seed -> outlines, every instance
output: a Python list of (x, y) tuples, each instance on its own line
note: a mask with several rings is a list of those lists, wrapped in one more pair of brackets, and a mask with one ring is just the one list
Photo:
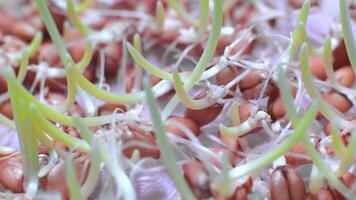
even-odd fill
[(244, 187), (241, 187), (237, 188), (234, 197), (235, 195), (235, 200), (248, 200), (248, 192)]
[(325, 92), (323, 95), (324, 100), (341, 112), (345, 112), (351, 108), (352, 106), (352, 102), (348, 100), (345, 96), (337, 92), (331, 91), (327, 91), (329, 92)]
[(297, 170), (290, 168), (288, 168), (286, 172), (286, 178), (289, 189), (290, 196), (291, 200), (303, 200), (305, 196), (305, 188), (304, 183), (301, 176)]
[(350, 66), (350, 60), (349, 60), (345, 45), (344, 40), (340, 40), (338, 46), (334, 49), (332, 53), (333, 55), (333, 65), (334, 69), (338, 69), (345, 66)]
[(116, 110), (117, 110), (122, 113), (126, 112), (127, 110), (126, 106), (122, 104), (104, 103), (106, 104), (101, 105), (98, 110), (99, 115), (107, 115), (111, 114)]
[(336, 69), (335, 76), (336, 80), (343, 86), (346, 87), (351, 88), (355, 80), (355, 76), (351, 67), (349, 66), (345, 67), (343, 67), (337, 70)]
[(55, 49), (54, 44), (50, 42), (45, 42), (39, 47), (38, 52), (37, 62), (46, 62), (51, 66), (56, 66), (54, 65), (60, 66), (60, 59), (59, 55)]
[(13, 115), (12, 111), (11, 102), (8, 100), (0, 104), (0, 113), (1, 113), (10, 119), (13, 119)]
[(325, 80), (326, 78), (325, 66), (324, 61), (322, 58), (318, 57), (311, 57), (309, 61), (311, 72), (314, 76), (321, 80)]
[[(291, 6), (295, 9), (300, 9), (302, 6), (304, 2), (304, 0), (290, 0), (288, 1), (290, 5)], [(310, 1), (311, 5), (312, 6), (317, 6), (318, 4), (318, 0), (312, 0)]]
[(245, 121), (250, 117), (252, 112), (255, 110), (257, 110), (257, 106), (253, 104), (249, 103), (244, 103), (240, 105), (239, 105), (238, 109), (239, 113), (239, 115), (241, 123)]
[(301, 176), (298, 171), (292, 168), (285, 166), (281, 166), (283, 167), (277, 167), (273, 172), (271, 175), (270, 180), (270, 190), (271, 200), (303, 200), (305, 196), (305, 188), (304, 183)]
[(101, 50), (97, 51), (96, 51), (94, 59), (94, 61), (95, 59), (98, 67), (100, 64), (100, 51), (103, 51), (104, 56), (105, 60), (105, 76), (109, 78), (109, 77), (113, 77), (116, 76), (117, 73), (120, 65), (121, 57), (122, 53), (121, 44), (112, 43), (114, 44), (107, 44), (98, 48)]
[(331, 192), (327, 189), (322, 189), (318, 192), (319, 193), (315, 195), (311, 194), (308, 194), (306, 199), (309, 200), (335, 200)]
[(156, 159), (160, 157), (160, 152), (158, 147), (155, 141), (155, 136), (154, 138), (153, 133), (147, 132), (138, 127), (137, 127), (133, 125), (129, 125), (129, 128), (131, 132), (131, 134), (126, 134), (122, 136), (122, 141), (123, 143), (134, 142), (139, 142), (144, 143), (150, 146), (150, 147), (143, 146), (137, 145), (133, 145), (123, 150), (124, 155), (129, 158), (133, 155), (132, 154), (136, 149), (140, 152), (140, 156), (143, 157), (149, 157), (156, 158)]
[[(51, 191), (57, 191), (61, 193), (63, 199), (68, 199), (69, 195), (69, 193), (66, 181), (65, 161), (64, 160), (60, 160), (58, 164), (50, 171), (47, 177), (47, 182), (45, 188), (46, 190)], [(78, 183), (80, 184), (82, 183), (79, 183), (82, 172), (84, 170), (83, 165), (84, 167), (84, 159), (80, 157), (75, 159), (74, 158), (73, 163), (74, 169), (76, 173), (76, 178)], [(84, 174), (87, 176), (88, 168)]]
[[(249, 100), (252, 99), (257, 99), (259, 98), (261, 93), (264, 86), (264, 83), (261, 83), (255, 86), (255, 87), (244, 90), (242, 93), (245, 98)], [(268, 83), (263, 95), (262, 94), (262, 98), (271, 96), (273, 94), (277, 91), (277, 87), (273, 84), (270, 82)]]
[[(194, 110), (187, 108), (185, 111), (185, 117), (190, 119), (194, 121), (198, 126), (199, 127), (201, 127), (215, 120), (222, 110), (223, 106), (224, 105), (219, 104), (215, 104), (207, 108), (199, 110)], [(208, 94), (205, 92), (201, 92), (203, 93), (198, 94), (195, 99), (200, 99), (206, 96)]]
[(167, 132), (173, 133), (174, 134), (180, 137), (184, 138), (188, 138), (184, 131), (174, 125), (176, 124), (180, 126), (183, 126), (188, 129), (194, 134), (197, 136), (199, 136), (200, 132), (199, 128), (194, 121), (188, 118), (181, 117), (175, 116), (171, 116), (166, 122), (165, 128)]
[[(229, 66), (227, 67), (226, 67), (217, 74), (215, 78), (217, 86), (218, 85), (225, 85), (227, 84), (231, 81), (238, 76), (239, 72), (238, 68), (234, 66)], [(235, 85), (230, 89), (233, 91), (237, 90), (236, 89), (236, 85)]]
[(19, 193), (20, 192), (24, 192), (23, 185), (24, 176), (21, 161), (19, 157), (12, 156), (8, 158), (0, 161), (0, 181), (5, 187), (13, 192)]
[(194, 193), (195, 195), (198, 199), (207, 198), (211, 195), (211, 193), (209, 185), (210, 184), (209, 177), (203, 164), (198, 161), (194, 160), (193, 160), (184, 164), (182, 168), (183, 168), (184, 176), (185, 179)]
[[(284, 155), (287, 163), (292, 166), (297, 166), (299, 165), (311, 163), (312, 161), (307, 159), (301, 158), (293, 155), (293, 154), (288, 153)], [(305, 154), (306, 152), (304, 146), (301, 144), (296, 144), (290, 151), (291, 153), (300, 154)]]
[(271, 200), (289, 200), (289, 191), (287, 183), (283, 174), (281, 170), (276, 170), (271, 174), (270, 185), (270, 190)]
[(248, 89), (252, 88), (258, 85), (263, 82), (262, 73), (259, 71), (255, 70), (250, 73), (239, 82), (239, 86), (242, 91)]
[(27, 22), (23, 21), (19, 21), (12, 24), (11, 29), (11, 33), (16, 36), (24, 40), (25, 41), (31, 41), (35, 36), (38, 31), (33, 25)]
[[(267, 110), (270, 115), (271, 115), (273, 120), (282, 118), (284, 117), (286, 113), (282, 98), (281, 98), (280, 94), (276, 95), (277, 94), (272, 94), (274, 95), (270, 95), (270, 97), (268, 100)], [(294, 98), (296, 94), (296, 88), (292, 87), (290, 90), (293, 96)], [(280, 93), (277, 91), (275, 91), (275, 93)]]

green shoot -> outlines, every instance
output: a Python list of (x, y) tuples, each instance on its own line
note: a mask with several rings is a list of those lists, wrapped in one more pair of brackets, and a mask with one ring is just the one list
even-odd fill
[(320, 102), (319, 103), (318, 107), (321, 113), (332, 122), (333, 122), (342, 128), (347, 122), (342, 118), (338, 115), (334, 113), (338, 112), (334, 109), (324, 101), (316, 88), (313, 82), (312, 77), (310, 70), (309, 63), (309, 53), (307, 45), (304, 43), (302, 46), (300, 58), (301, 60), (301, 69), (303, 81), (305, 85), (307, 91), (311, 97), (311, 98), (315, 99)]
[(167, 0), (168, 5), (185, 21), (187, 22), (191, 25), (195, 27), (197, 27), (199, 26), (199, 22), (195, 19), (188, 13), (183, 9), (181, 5), (180, 6), (176, 0)]
[[(143, 74), (143, 72), (141, 68), (135, 62), (134, 69), (134, 89), (138, 91), (141, 90), (141, 82)], [(135, 49), (142, 54), (142, 44), (140, 35), (136, 33), (134, 36), (133, 42), (134, 46)]]
[(339, 0), (340, 15), (340, 19), (342, 27), (343, 37), (344, 35), (344, 41), (348, 56), (350, 60), (350, 61), (355, 74), (356, 72), (356, 45), (351, 25), (350, 15), (347, 2), (346, 0)]
[(241, 124), (241, 122), (239, 114), (239, 105), (237, 101), (234, 101), (231, 106), (231, 116), (232, 124), (233, 126), (237, 126)]
[(189, 108), (196, 110), (198, 110), (206, 108), (214, 104), (215, 102), (211, 100), (209, 96), (207, 96), (201, 99), (195, 100), (191, 99), (188, 95), (182, 83), (182, 81), (177, 71), (178, 70), (174, 68), (173, 71), (173, 83), (177, 94), (182, 104)]
[(163, 5), (161, 1), (157, 1), (156, 6), (156, 25), (158, 30), (161, 31), (163, 29), (165, 20), (165, 10)]
[(38, 9), (47, 29), (52, 40), (58, 52), (61, 59), (62, 63), (66, 63), (66, 59), (67, 51), (64, 45), (64, 43), (58, 30), (46, 4), (45, 0), (36, 0), (36, 2)]
[[(9, 68), (6, 72), (6, 79), (8, 84), (11, 103), (15, 121), (17, 133), (20, 144), (20, 150), (22, 155), (24, 170), (25, 182), (26, 197), (27, 195), (30, 199), (36, 195), (38, 188), (38, 179), (37, 175), (39, 167), (38, 158), (36, 139), (35, 135), (33, 133), (33, 129), (27, 117), (30, 114), (26, 108), (28, 107), (26, 104), (24, 99), (18, 98), (14, 89), (14, 82), (16, 82), (14, 72)], [(25, 107), (25, 113), (23, 110)]]
[(208, 25), (209, 13), (209, 1), (200, 1), (200, 13), (199, 24), (198, 31), (199, 35), (203, 35), (207, 30)]
[(267, 152), (262, 156), (247, 163), (248, 164), (241, 165), (236, 167), (230, 171), (230, 178), (232, 179), (244, 176), (254, 172), (270, 164), (274, 160), (283, 155), (287, 152), (304, 138), (307, 131), (315, 116), (317, 110), (315, 104), (310, 107), (301, 121), (297, 125), (295, 129), (294, 133), (287, 138), (281, 143), (268, 152)]
[(41, 124), (42, 129), (55, 140), (60, 142), (64, 145), (72, 149), (77, 149), (82, 152), (90, 152), (91, 147), (88, 143), (82, 140), (69, 135), (67, 133), (63, 132), (58, 129), (52, 124), (41, 114), (39, 110), (35, 105), (35, 104), (31, 103), (30, 106), (30, 110), (33, 116), (33, 120), (39, 124)]
[[(193, 71), (190, 76), (188, 80), (184, 85), (185, 89), (188, 91), (192, 88), (199, 79), (208, 65), (214, 53), (217, 46), (220, 34), (223, 19), (222, 2), (219, 0), (214, 0), (214, 21), (212, 27), (212, 31), (209, 37), (206, 48), (205, 48), (203, 53)], [(163, 114), (162, 118), (165, 119), (173, 112), (176, 107), (179, 103), (179, 100), (177, 94), (170, 100), (163, 112)]]
[(68, 188), (70, 193), (71, 199), (76, 200), (80, 200), (84, 199), (80, 191), (80, 187), (78, 182), (77, 179), (77, 175), (74, 169), (72, 158), (72, 156), (68, 156), (68, 157), (65, 162), (66, 181)]
[(183, 199), (191, 200), (196, 198), (195, 197), (179, 171), (180, 171), (176, 164), (176, 160), (173, 152), (171, 148), (163, 126), (161, 119), (154, 96), (152, 92), (150, 82), (146, 79), (144, 83), (145, 87), (146, 97), (147, 103), (153, 123), (154, 128), (157, 141), (166, 169), (175, 183), (178, 189), (181, 193)]

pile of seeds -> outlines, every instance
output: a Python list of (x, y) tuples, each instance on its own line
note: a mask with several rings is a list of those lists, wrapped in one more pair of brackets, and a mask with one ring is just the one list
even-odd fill
[(347, 1), (312, 0), (256, 1), (232, 0), (195, 1), (189, 0), (84, 0), (80, 1), (66, 0), (18, 0), (0, 2), (0, 199), (228, 199), (245, 200), (249, 199), (294, 200), (353, 199), (356, 194), (356, 45), (352, 29), (356, 23), (354, 4)]

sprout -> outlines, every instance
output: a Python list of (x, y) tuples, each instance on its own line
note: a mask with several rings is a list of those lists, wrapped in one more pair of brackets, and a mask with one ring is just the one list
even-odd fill
[[(27, 197), (32, 198), (36, 195), (38, 188), (39, 184), (39, 180), (37, 176), (38, 171), (39, 167), (38, 158), (36, 139), (33, 128), (27, 116), (31, 116), (28, 106), (24, 99), (18, 98), (14, 89), (15, 75), (11, 69), (7, 69), (6, 73), (6, 77), (9, 89), (10, 98), (14, 115), (17, 133), (20, 143), (20, 148), (22, 156), (22, 159), (24, 170), (25, 181), (24, 182), (26, 194)], [(25, 111), (23, 110), (25, 107)]]
[(161, 31), (163, 29), (165, 21), (165, 12), (164, 7), (161, 1), (157, 1), (156, 6), (156, 23), (157, 29)]
[(70, 195), (73, 200), (79, 200), (84, 199), (80, 191), (80, 187), (76, 177), (77, 177), (76, 173), (74, 169), (72, 158), (72, 156), (68, 156), (66, 160), (65, 164), (66, 180)]
[[(141, 68), (136, 64), (135, 63), (134, 70), (134, 89), (136, 90), (140, 90), (141, 88), (141, 83), (143, 72)], [(137, 51), (140, 52), (141, 55), (142, 51), (142, 43), (140, 35), (136, 33), (134, 36), (133, 41), (134, 46)]]
[(292, 134), (281, 143), (275, 146), (274, 148), (258, 158), (251, 161), (243, 165), (239, 165), (230, 171), (230, 178), (233, 179), (241, 177), (247, 175), (260, 169), (268, 165), (272, 162), (279, 157), (283, 155), (287, 152), (304, 138), (309, 127), (315, 116), (316, 112), (316, 106), (314, 103), (308, 110), (302, 120), (297, 124), (293, 134)]
[(167, 0), (168, 5), (174, 10), (175, 10), (178, 15), (185, 21), (189, 23), (191, 25), (195, 27), (197, 27), (199, 26), (199, 22), (195, 20), (192, 16), (183, 9), (181, 5), (178, 4), (176, 0)]
[(339, 0), (340, 15), (340, 19), (342, 27), (342, 30), (344, 38), (344, 42), (346, 47), (347, 53), (351, 63), (354, 73), (356, 73), (356, 47), (355, 40), (353, 36), (352, 27), (351, 29), (350, 15), (349, 10), (347, 5), (346, 0)]
[[(218, 0), (214, 0), (214, 21), (212, 26), (212, 30), (207, 43), (206, 47), (203, 52), (203, 53), (191, 74), (189, 78), (184, 84), (184, 88), (188, 91), (192, 88), (202, 75), (204, 71), (207, 67), (214, 53), (217, 46), (220, 34), (223, 19), (222, 2)], [(175, 95), (166, 106), (164, 110), (163, 109), (163, 114), (162, 118), (165, 119), (170, 115), (179, 103), (178, 97), (179, 96)]]
[(193, 194), (189, 187), (181, 175), (177, 166), (176, 165), (176, 160), (173, 152), (171, 148), (163, 126), (155, 100), (153, 94), (151, 90), (151, 86), (150, 82), (146, 79), (144, 83), (145, 86), (146, 98), (151, 117), (157, 140), (158, 145), (160, 149), (166, 169), (175, 183), (178, 189), (181, 193), (183, 199), (196, 199)]

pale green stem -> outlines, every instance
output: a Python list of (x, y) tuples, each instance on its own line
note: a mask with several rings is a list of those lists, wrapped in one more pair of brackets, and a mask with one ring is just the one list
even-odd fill
[(36, 0), (36, 3), (38, 7), (38, 9), (47, 29), (52, 40), (59, 54), (62, 61), (62, 63), (66, 63), (66, 59), (67, 51), (64, 45), (64, 43), (58, 30), (46, 4), (45, 0)]
[[(64, 115), (56, 111), (45, 105), (40, 102), (34, 97), (21, 85), (15, 80), (12, 81), (14, 87), (13, 90), (16, 91), (17, 98), (23, 98), (27, 101), (35, 104), (40, 111), (48, 118), (61, 124), (63, 124), (71, 126), (75, 126), (75, 124), (70, 116)], [(82, 118), (83, 122), (88, 126), (92, 126), (92, 127), (108, 123), (112, 121), (113, 115), (107, 115), (103, 116), (97, 117)], [(11, 69), (9, 69), (8, 73), (13, 73)], [(11, 127), (14, 127), (13, 123), (10, 123)]]
[(344, 37), (344, 41), (348, 56), (355, 74), (356, 72), (356, 46), (351, 25), (350, 15), (347, 2), (346, 0), (339, 0), (340, 15), (340, 19), (342, 27), (343, 37)]
[(295, 126), (299, 120), (298, 117), (297, 112), (294, 106), (291, 91), (290, 93), (289, 85), (286, 79), (286, 75), (284, 66), (280, 66), (279, 72), (278, 75), (278, 86), (281, 93), (282, 101), (290, 120), (291, 121), (294, 128), (295, 128)]
[(23, 53), (21, 59), (19, 71), (17, 77), (18, 81), (21, 83), (24, 81), (27, 71), (28, 62), (30, 57), (33, 56), (42, 42), (43, 37), (41, 32), (40, 32), (36, 34), (36, 35), (33, 39), (30, 44), (27, 48)]
[(84, 199), (80, 191), (80, 187), (78, 182), (77, 179), (77, 175), (74, 169), (73, 162), (71, 156), (68, 156), (70, 157), (66, 159), (65, 164), (66, 179), (67, 187), (69, 190), (70, 195), (72, 200), (80, 200)]
[(161, 1), (157, 1), (156, 6), (156, 25), (158, 30), (161, 31), (163, 29), (165, 21), (165, 10), (163, 5)]
[(346, 126), (344, 125), (348, 123), (348, 122), (339, 116), (341, 114), (337, 114), (337, 111), (330, 106), (329, 104), (324, 101), (315, 86), (313, 82), (312, 77), (310, 70), (309, 63), (309, 53), (307, 45), (304, 43), (302, 46), (300, 58), (301, 60), (301, 69), (303, 81), (305, 85), (305, 87), (309, 94), (311, 98), (316, 100), (320, 102), (319, 103), (318, 107), (321, 113), (327, 118), (331, 121), (338, 125), (341, 128)]
[(70, 19), (73, 24), (84, 36), (88, 36), (89, 35), (91, 31), (87, 26), (82, 23), (79, 17), (76, 12), (75, 7), (75, 6), (72, 0), (67, 0), (67, 9), (68, 15)]
[(332, 52), (331, 43), (331, 39), (328, 37), (326, 40), (324, 47), (323, 54), (324, 62), (325, 66), (325, 70), (328, 78), (333, 84), (337, 84), (337, 81), (336, 81), (334, 72), (332, 64), (332, 57), (333, 59)]
[[(92, 30), (88, 27), (82, 23), (76, 12), (74, 4), (72, 0), (67, 0), (67, 9), (68, 15), (71, 20), (73, 24), (83, 35), (83, 36), (88, 37)], [(92, 56), (93, 56), (93, 47), (89, 40), (85, 47), (85, 52), (83, 57), (78, 64), (78, 69), (82, 70), (88, 66), (90, 64)]]
[(282, 156), (302, 140), (306, 133), (315, 116), (316, 112), (316, 106), (314, 103), (309, 109), (306, 113), (302, 120), (298, 123), (293, 134), (292, 134), (281, 143), (277, 145), (271, 150), (267, 152), (262, 156), (247, 163), (236, 167), (230, 171), (230, 178), (232, 179), (244, 176), (254, 172), (268, 165), (276, 159)]
[[(137, 91), (141, 90), (141, 85), (142, 81), (143, 71), (140, 66), (139, 67), (137, 63), (135, 63), (134, 68), (134, 89)], [(134, 47), (141, 55), (142, 53), (142, 44), (140, 35), (136, 33), (134, 36), (133, 41)]]
[(340, 136), (340, 133), (337, 128), (336, 129), (334, 125), (332, 125), (332, 143), (334, 147), (335, 151), (336, 154), (344, 159), (347, 153), (346, 154), (346, 149), (344, 145)]
[(198, 32), (201, 36), (202, 35), (207, 31), (209, 15), (209, 0), (204, 0), (200, 1), (200, 12), (199, 23)]
[(90, 168), (85, 183), (82, 185), (81, 190), (81, 194), (83, 194), (84, 199), (87, 199), (94, 190), (100, 178), (100, 165), (101, 161), (100, 156), (100, 151), (97, 140), (96, 142), (93, 135), (93, 134), (89, 129), (77, 115), (73, 116), (73, 118), (74, 123), (75, 122), (76, 126), (78, 129), (81, 136), (87, 143), (91, 145), (91, 153), (90, 151), (91, 159)]
[(143, 92), (139, 92), (132, 94), (120, 94), (120, 95), (105, 91), (99, 88), (93, 84), (88, 80), (75, 68), (71, 68), (70, 73), (74, 76), (77, 83), (80, 87), (90, 94), (97, 98), (105, 101), (111, 103), (112, 103), (134, 104), (142, 101), (144, 97), (144, 93)]
[(309, 14), (310, 2), (310, 0), (304, 0), (304, 2), (300, 10), (299, 17), (298, 15), (298, 20), (296, 21), (301, 22), (303, 22), (301, 23), (306, 24)]
[(233, 126), (237, 126), (241, 124), (241, 122), (239, 114), (239, 105), (237, 101), (234, 101), (231, 106), (231, 116), (232, 124)]
[(338, 175), (340, 176), (344, 174), (348, 169), (351, 164), (352, 164), (353, 160), (356, 150), (356, 131), (353, 131), (351, 135), (351, 137), (347, 148), (343, 157), (343, 159), (339, 167), (338, 171)]
[(55, 140), (60, 142), (64, 145), (72, 149), (77, 149), (82, 152), (86, 152), (84, 153), (90, 152), (91, 147), (88, 143), (82, 140), (67, 134), (67, 133), (63, 132), (58, 129), (45, 118), (40, 112), (35, 105), (35, 104), (31, 103), (30, 106), (30, 111), (32, 112), (34, 120), (39, 124), (41, 124), (41, 128)]
[(17, 80), (21, 83), (23, 83), (24, 80), (27, 72), (27, 68), (29, 60), (29, 54), (27, 50), (26, 50), (22, 53), (22, 57), (21, 58), (19, 71), (17, 76)]
[(310, 142), (308, 137), (304, 137), (306, 138), (303, 138), (303, 143), (306, 151), (313, 161), (319, 170), (323, 175), (329, 182), (331, 184), (341, 193), (346, 197), (350, 199), (354, 196), (340, 181), (335, 175), (335, 174), (330, 168), (327, 164), (324, 163), (321, 157), (314, 147)]
[(25, 100), (18, 97), (14, 88), (15, 74), (11, 71), (6, 71), (6, 78), (8, 85), (8, 89), (15, 121), (17, 133), (20, 144), (20, 149), (22, 156), (22, 160), (24, 168), (24, 175), (25, 179), (24, 183), (27, 196), (31, 198), (35, 196), (37, 192), (38, 186), (38, 179), (37, 175), (39, 167), (38, 161), (38, 157), (36, 139), (27, 117), (31, 118), (31, 114), (27, 110), (28, 106), (25, 102)]
[(77, 12), (81, 12), (84, 11), (92, 5), (92, 0), (83, 0), (80, 4), (75, 7), (75, 8)]
[(137, 64), (138, 64), (146, 70), (155, 76), (165, 80), (169, 80), (171, 83), (173, 79), (171, 74), (162, 70), (157, 67), (153, 65), (142, 56), (139, 51), (136, 50), (131, 44), (127, 43), (127, 48), (130, 54), (133, 58)]
[[(222, 2), (219, 0), (214, 0), (214, 21), (212, 27), (212, 31), (209, 37), (206, 48), (205, 48), (203, 53), (194, 69), (189, 78), (187, 82), (185, 82), (184, 86), (187, 91), (189, 91), (195, 84), (199, 79), (208, 65), (216, 49), (220, 34), (223, 19)], [(168, 117), (168, 113), (171, 114), (179, 103), (179, 100), (177, 94), (170, 100), (165, 109), (163, 110), (164, 116), (163, 114), (162, 118), (165, 119)]]
[(208, 107), (214, 104), (215, 104), (215, 102), (211, 100), (209, 96), (208, 95), (202, 99), (194, 100), (189, 97), (186, 90), (185, 90), (180, 77), (176, 69), (173, 69), (173, 83), (177, 94), (182, 104), (187, 107), (196, 110), (200, 110)]
[(28, 52), (30, 58), (31, 57), (34, 55), (41, 44), (43, 39), (43, 35), (42, 32), (38, 32), (33, 39), (30, 44), (28, 48)]
[(150, 112), (151, 120), (152, 120), (158, 145), (160, 149), (161, 155), (163, 159), (164, 165), (169, 174), (176, 185), (182, 196), (182, 198), (187, 200), (196, 199), (194, 195), (190, 189), (188, 185), (181, 174), (179, 169), (177, 165), (177, 162), (175, 158), (174, 153), (171, 148), (166, 134), (164, 129), (154, 96), (151, 90), (151, 86), (150, 82), (146, 79), (144, 83), (145, 87), (146, 97), (148, 107)]
[(184, 10), (180, 4), (175, 0), (167, 0), (168, 5), (185, 21), (189, 23), (191, 25), (195, 27), (197, 27), (199, 26), (199, 22), (195, 19), (188, 13)]
[(71, 58), (68, 54), (67, 56), (67, 60), (66, 64), (67, 68), (66, 67), (67, 75), (67, 97), (63, 105), (61, 105), (59, 110), (64, 113), (65, 112), (75, 103), (75, 98), (77, 94), (75, 78), (72, 73), (69, 73), (69, 71), (76, 67), (75, 66), (75, 65), (71, 59)]

